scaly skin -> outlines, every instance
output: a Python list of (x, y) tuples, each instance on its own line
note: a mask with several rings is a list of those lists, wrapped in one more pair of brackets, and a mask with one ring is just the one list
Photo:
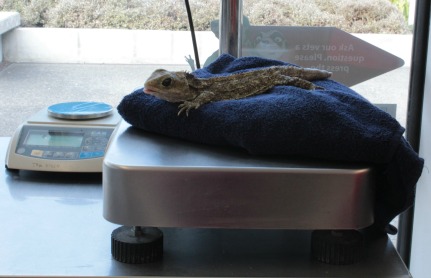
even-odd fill
[(304, 68), (289, 66), (273, 66), (225, 76), (221, 76), (209, 78), (197, 78), (192, 74), (185, 72), (174, 72), (161, 69), (156, 70), (147, 80), (144, 85), (144, 92), (173, 103), (180, 102), (178, 116), (184, 111), (187, 116), (190, 110), (199, 108), (201, 105), (215, 101), (239, 99), (264, 93), (268, 90), (277, 85), (290, 85), (309, 90), (313, 90), (319, 88), (309, 81), (316, 80), (327, 79), (333, 74), (323, 70), (308, 68)]

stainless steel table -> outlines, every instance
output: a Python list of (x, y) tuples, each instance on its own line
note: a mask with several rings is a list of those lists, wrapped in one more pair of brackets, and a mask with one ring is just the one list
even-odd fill
[[(91, 175), (27, 172), (29, 171), (10, 172), (5, 169), (0, 172), (0, 221), (2, 225), (0, 231), (0, 276), (93, 276), (153, 276), (210, 277), (218, 276), (309, 277), (411, 277), (388, 238), (384, 237), (367, 243), (366, 258), (357, 264), (337, 267), (320, 263), (310, 259), (309, 250), (309, 232), (297, 230), (219, 229), (197, 228), (163, 228), (165, 239), (165, 254), (162, 261), (145, 265), (128, 265), (113, 260), (110, 254), (110, 233), (118, 226), (105, 220), (102, 215), (102, 185), (101, 175)], [(9, 138), (0, 138), (0, 156), (4, 158)]]

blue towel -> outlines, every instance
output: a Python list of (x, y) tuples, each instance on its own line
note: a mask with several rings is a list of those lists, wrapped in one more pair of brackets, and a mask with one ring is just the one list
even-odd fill
[[(191, 110), (187, 118), (184, 114), (177, 116), (178, 104), (170, 103), (150, 95), (145, 94), (141, 88), (124, 97), (118, 107), (119, 114), (133, 126), (148, 131), (196, 142), (214, 145), (234, 146), (242, 148), (255, 155), (273, 155), (296, 156), (328, 160), (369, 163), (379, 169), (379, 182), (377, 189), (375, 220), (376, 224), (383, 229), (397, 215), (413, 204), (416, 183), (422, 172), (423, 160), (417, 156), (403, 136), (404, 128), (387, 113), (377, 108), (364, 98), (344, 85), (331, 80), (322, 80), (313, 82), (324, 89), (311, 91), (291, 86), (276, 86), (264, 94), (242, 99), (215, 102), (203, 105), (198, 110)], [(237, 58), (224, 54), (207, 67), (197, 70), (193, 74), (198, 77), (205, 78), (276, 65), (291, 65), (284, 62), (254, 57)]]

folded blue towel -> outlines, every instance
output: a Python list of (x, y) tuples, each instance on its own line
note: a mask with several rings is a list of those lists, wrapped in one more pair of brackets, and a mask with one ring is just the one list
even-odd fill
[[(379, 182), (377, 189), (375, 220), (380, 227), (385, 227), (394, 217), (413, 204), (416, 183), (422, 172), (423, 162), (412, 149), (403, 137), (404, 129), (396, 120), (344, 85), (331, 80), (320, 80), (313, 83), (325, 89), (312, 91), (290, 86), (276, 86), (264, 94), (242, 99), (215, 102), (203, 105), (198, 110), (191, 110), (188, 117), (184, 115), (178, 116), (178, 103), (170, 103), (144, 93), (142, 88), (124, 97), (118, 107), (119, 114), (133, 126), (148, 131), (197, 142), (214, 145), (234, 146), (243, 148), (252, 154), (261, 155), (274, 155), (297, 156), (329, 160), (370, 163), (379, 169)], [(224, 54), (207, 67), (193, 72), (196, 77), (206, 78), (264, 67), (288, 64), (283, 62), (254, 57), (237, 58)]]

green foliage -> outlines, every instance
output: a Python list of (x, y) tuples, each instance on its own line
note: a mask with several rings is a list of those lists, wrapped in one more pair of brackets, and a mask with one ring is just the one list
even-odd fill
[[(0, 0), (0, 10), (15, 10), (21, 13), (23, 26), (78, 28), (112, 28), (158, 30), (188, 30), (188, 24), (186, 11), (183, 0)], [(243, 7), (244, 15), (248, 17), (251, 25), (312, 26), (333, 26), (349, 32), (364, 33), (403, 33), (408, 32), (407, 24), (401, 12), (389, 0), (274, 0), (270, 1), (252, 0), (244, 0)], [(201, 0), (190, 2), (196, 30), (210, 30), (210, 22), (219, 17), (219, 10), (220, 0)], [(390, 0), (400, 2), (408, 0)]]
[(408, 20), (409, 14), (409, 1), (407, 0), (390, 0), (391, 3), (394, 4), (403, 15), (406, 21)]

